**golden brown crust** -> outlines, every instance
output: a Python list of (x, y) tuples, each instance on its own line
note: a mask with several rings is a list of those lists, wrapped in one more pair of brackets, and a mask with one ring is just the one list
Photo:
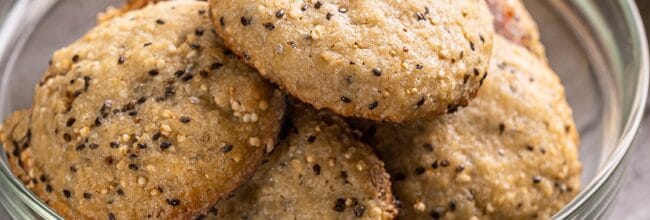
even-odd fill
[(226, 1), (211, 1), (211, 17), (218, 33), (230, 48), (248, 63), (257, 68), (264, 77), (274, 82), (293, 95), (317, 108), (327, 108), (341, 115), (366, 118), (378, 121), (385, 120), (399, 122), (443, 114), (456, 107), (466, 105), (475, 94), (486, 71), (491, 52), (493, 31), (490, 14), (486, 4), (482, 1), (462, 0), (447, 1), (433, 4), (428, 1), (348, 1), (336, 0), (328, 1), (286, 2), (269, 0), (261, 1)]
[(268, 160), (259, 169), (250, 181), (234, 192), (231, 197), (215, 205), (216, 219), (384, 219), (392, 219), (397, 213), (391, 190), (391, 184), (383, 163), (376, 156), (371, 148), (357, 140), (356, 135), (341, 118), (330, 113), (317, 111), (298, 103), (289, 118), (291, 126), (287, 129), (288, 135), (271, 154)]
[(52, 58), (52, 64), (37, 87), (29, 126), (32, 138), (26, 152), (30, 152), (31, 162), (28, 173), (30, 178), (45, 177), (32, 190), (64, 217), (103, 219), (113, 217), (118, 219), (171, 218), (191, 218), (208, 211), (211, 206), (249, 178), (262, 159), (264, 150), (274, 145), (284, 110), (284, 99), (281, 93), (259, 77), (256, 71), (229, 54), (218, 37), (213, 33), (205, 2), (185, 1), (173, 1), (158, 4), (124, 14), (99, 25), (73, 44), (56, 52)]
[(525, 47), (540, 58), (545, 59), (545, 50), (540, 38), (540, 34), (536, 23), (521, 0), (486, 0), (494, 17), (494, 24), (497, 34), (501, 35), (515, 43), (519, 44)]
[(578, 157), (578, 136), (571, 112), (564, 95), (564, 90), (558, 78), (548, 65), (526, 50), (500, 37), (495, 37), (495, 51), (489, 75), (475, 100), (468, 106), (453, 114), (432, 120), (403, 125), (379, 125), (374, 140), (378, 151), (394, 181), (394, 188), (397, 198), (403, 203), (399, 218), (410, 219), (431, 217), (449, 219), (526, 219), (533, 218), (548, 219), (578, 193), (581, 167)]

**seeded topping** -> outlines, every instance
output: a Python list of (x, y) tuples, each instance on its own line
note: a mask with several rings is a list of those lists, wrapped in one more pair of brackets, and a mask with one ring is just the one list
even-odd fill
[(178, 199), (167, 199), (167, 203), (172, 206), (176, 206), (180, 205), (181, 201)]
[(168, 141), (163, 141), (160, 145), (160, 149), (163, 150), (165, 150), (171, 147), (172, 145), (172, 143)]

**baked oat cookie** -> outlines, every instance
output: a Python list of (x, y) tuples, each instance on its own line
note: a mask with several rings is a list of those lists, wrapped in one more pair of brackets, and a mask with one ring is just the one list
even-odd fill
[(185, 1), (174, 1), (161, 3), (119, 16), (98, 26), (70, 46), (55, 52), (47, 72), (37, 87), (29, 129), (32, 138), (23, 153), (31, 156), (30, 166), (24, 169), (36, 183), (31, 189), (63, 217), (103, 219), (188, 218), (207, 213), (210, 207), (250, 177), (263, 158), (265, 149), (274, 146), (284, 108), (284, 99), (280, 92), (259, 77), (256, 71), (234, 57), (214, 33), (207, 12), (207, 2)]
[(354, 1), (332, 0), (283, 1), (271, 0), (220, 0), (211, 2), (211, 17), (218, 33), (230, 48), (248, 63), (257, 68), (264, 77), (269, 79), (293, 95), (319, 109), (328, 108), (341, 115), (359, 117), (380, 121), (400, 122), (443, 114), (467, 103), (474, 97), (482, 79), (485, 75), (491, 54), (493, 33), (492, 18), (485, 2), (477, 0), (447, 0), (436, 2), (422, 0), (404, 1), (391, 0), (387, 1), (365, 0)]
[(321, 112), (299, 105), (290, 116), (291, 128), (287, 129), (288, 135), (273, 152), (265, 163), (260, 167), (251, 180), (233, 193), (233, 197), (218, 203), (213, 210), (217, 215), (215, 219), (392, 219), (397, 213), (391, 191), (389, 177), (384, 168), (384, 164), (376, 156), (371, 148), (357, 140), (355, 134), (341, 118), (329, 113)]
[(494, 19), (494, 25), (497, 33), (512, 41), (525, 47), (539, 57), (545, 59), (545, 50), (540, 38), (540, 34), (536, 23), (521, 0), (486, 0), (493, 15)]
[(387, 168), (393, 179), (396, 196), (401, 202), (400, 218), (407, 219), (429, 218), (456, 219), (549, 219), (578, 193), (581, 167), (578, 157), (578, 135), (572, 118), (572, 114), (564, 95), (564, 90), (558, 78), (547, 64), (523, 48), (513, 44), (502, 38), (495, 37), (495, 53), (491, 63), (490, 74), (475, 100), (467, 108), (459, 109), (456, 113), (428, 121), (419, 122), (403, 126), (389, 125), (378, 125), (374, 140), (381, 158), (385, 160)]

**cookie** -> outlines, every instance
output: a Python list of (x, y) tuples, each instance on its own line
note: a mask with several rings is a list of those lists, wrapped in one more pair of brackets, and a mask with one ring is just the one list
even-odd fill
[(290, 117), (291, 128), (287, 129), (288, 135), (271, 154), (268, 160), (259, 168), (250, 181), (234, 192), (232, 197), (217, 204), (213, 210), (217, 219), (391, 219), (397, 214), (390, 187), (390, 181), (383, 164), (369, 147), (356, 139), (356, 135), (341, 118), (325, 112), (318, 112), (302, 105), (295, 108)]
[(291, 2), (270, 0), (258, 1), (246, 0), (211, 1), (211, 17), (218, 33), (235, 53), (243, 57), (244, 61), (258, 69), (262, 76), (274, 82), (294, 96), (320, 109), (327, 108), (340, 115), (358, 117), (381, 121), (400, 122), (439, 115), (466, 104), (473, 98), (487, 69), (492, 49), (493, 28), (491, 15), (485, 2), (473, 0), (448, 0), (437, 2), (419, 0), (411, 1), (378, 1), (370, 0), (354, 1), (328, 0)]
[[(206, 2), (186, 1), (173, 1), (160, 3), (116, 17), (94, 28), (79, 40), (54, 53), (47, 72), (35, 89), (35, 97), (27, 130), (31, 137), (29, 143), (21, 153), (31, 155), (30, 167), (23, 167), (36, 184), (31, 188), (40, 198), (64, 217), (104, 219), (191, 218), (208, 212), (210, 207), (248, 179), (263, 159), (265, 150), (274, 146), (282, 119), (285, 101), (282, 95), (252, 69), (236, 58), (213, 32), (208, 15)], [(9, 120), (4, 128), (11, 128), (13, 120)], [(8, 143), (18, 140), (5, 138)]]
[(490, 74), (475, 99), (468, 106), (451, 115), (401, 126), (395, 125), (379, 125), (373, 140), (393, 179), (393, 186), (397, 199), (401, 201), (400, 218), (407, 219), (432, 218), (441, 219), (549, 219), (576, 195), (579, 189), (581, 165), (578, 159), (578, 136), (570, 108), (566, 101), (564, 91), (559, 79), (546, 63), (522, 47), (515, 45), (500, 37), (495, 37), (495, 53), (490, 66)]
[(501, 35), (515, 43), (519, 44), (525, 47), (540, 58), (545, 58), (545, 50), (540, 38), (540, 34), (536, 23), (521, 0), (486, 0), (493, 15), (494, 19), (494, 25), (497, 34)]

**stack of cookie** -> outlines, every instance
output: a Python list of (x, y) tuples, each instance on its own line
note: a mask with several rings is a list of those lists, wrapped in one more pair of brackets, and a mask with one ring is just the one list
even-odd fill
[(559, 79), (548, 66), (534, 21), (519, 0), (465, 0), (353, 1), (331, 0), (298, 1), (248, 0), (180, 1), (135, 0), (120, 10), (111, 10), (102, 16), (100, 24), (76, 42), (54, 53), (43, 79), (36, 85), (32, 108), (16, 112), (4, 121), (1, 137), (9, 165), (16, 176), (43, 201), (63, 217), (85, 219), (207, 218), (228, 219), (430, 219), (549, 219), (579, 191), (578, 135)]

